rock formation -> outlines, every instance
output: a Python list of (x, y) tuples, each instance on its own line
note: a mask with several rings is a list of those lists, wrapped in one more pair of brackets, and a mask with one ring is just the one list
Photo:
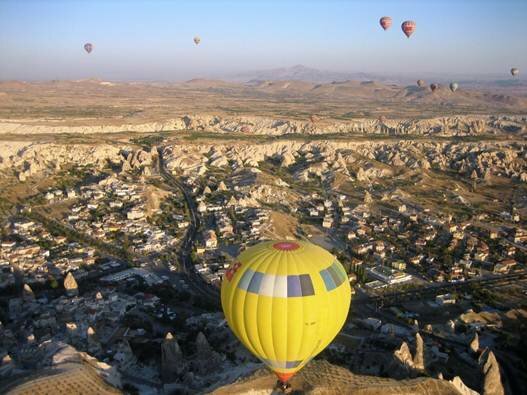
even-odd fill
[(125, 372), (129, 370), (137, 364), (137, 360), (132, 350), (128, 341), (124, 339), (118, 343), (116, 351), (113, 357), (114, 361), (116, 362), (118, 367), (121, 372)]
[(35, 300), (35, 296), (32, 289), (28, 284), (24, 284), (23, 289), (22, 297), (25, 302), (32, 302)]
[(204, 334), (200, 331), (197, 336), (195, 344), (196, 352), (191, 362), (191, 370), (195, 373), (201, 375), (212, 371), (221, 367), (221, 363), (223, 359), (221, 355), (212, 349)]
[(166, 382), (172, 382), (184, 372), (185, 368), (185, 364), (184, 357), (176, 338), (169, 332), (168, 332), (165, 337), (161, 346), (161, 366), (163, 381)]
[(481, 354), (480, 359), (480, 364), (482, 367), (482, 372), (484, 376), (484, 379), (482, 395), (504, 395), (505, 393), (503, 385), (501, 381), (500, 367), (493, 352), (487, 349)]
[(425, 347), (424, 342), (418, 331), (415, 335), (415, 352), (413, 356), (407, 343), (403, 342), (400, 347), (400, 348), (394, 351), (394, 360), (397, 362), (391, 366), (390, 370), (391, 377), (400, 378), (408, 377), (408, 375), (414, 376), (424, 372), (426, 368), (425, 355)]
[(477, 353), (479, 350), (479, 337), (477, 331), (474, 335), (474, 336), (470, 342), (469, 347), (470, 349), (473, 353)]
[(419, 371), (424, 371), (426, 366), (425, 363), (425, 349), (424, 342), (420, 334), (416, 332), (415, 336), (416, 348), (415, 354), (413, 359), (413, 363), (414, 369), (418, 370)]
[(116, 369), (98, 360), (83, 352), (78, 351), (69, 345), (59, 342), (48, 342), (39, 349), (38, 354), (32, 356), (39, 359), (40, 364), (37, 370), (29, 374), (25, 374), (22, 380), (16, 380), (7, 392), (14, 395), (23, 394), (40, 394), (44, 393), (53, 394), (61, 393), (66, 394), (97, 394), (106, 395), (123, 393), (118, 389), (122, 386), (120, 375)]
[(227, 191), (227, 188), (224, 182), (225, 181), (220, 181), (219, 185), (218, 186), (217, 190), (221, 192), (226, 191)]
[(394, 352), (394, 356), (404, 365), (409, 367), (413, 367), (413, 359), (408, 344), (405, 342), (403, 342), (400, 347), (399, 349)]
[(189, 114), (157, 123), (85, 126), (58, 125), (37, 125), (31, 122), (4, 120), (0, 120), (0, 132), (12, 134), (45, 134), (61, 133), (84, 134), (129, 132), (150, 133), (168, 130), (175, 131), (205, 131), (219, 133), (238, 133), (246, 129), (246, 125), (251, 125), (250, 134), (255, 135), (317, 134), (348, 133), (399, 135), (431, 135), (452, 136), (477, 135), (484, 132), (497, 134), (502, 133), (508, 133), (512, 130), (525, 131), (525, 122), (521, 116), (477, 116), (461, 115), (449, 117), (440, 117), (424, 119), (388, 119), (380, 129), (378, 119), (356, 119), (349, 121), (330, 121), (314, 124), (308, 120), (304, 121), (268, 118), (252, 116), (242, 117), (224, 117), (216, 115)]
[[(457, 390), (461, 395), (479, 395), (479, 393), (473, 390), (463, 383), (463, 382), (459, 376), (455, 376), (452, 380), (449, 381)], [(442, 376), (441, 374), (441, 378), (442, 380)]]
[(3, 356), (3, 357), (0, 364), (0, 379), (5, 378), (11, 376), (15, 367), (11, 357), (9, 354), (7, 354)]
[(371, 195), (367, 190), (364, 195), (364, 204), (368, 204), (367, 205), (372, 203), (373, 201), (373, 199)]
[(77, 324), (73, 322), (67, 322), (66, 325), (66, 331), (68, 343), (75, 344), (79, 341), (80, 335), (79, 330)]
[(399, 349), (395, 350), (393, 355), (394, 359), (388, 370), (391, 378), (401, 379), (409, 377), (413, 372), (413, 366), (414, 368), (413, 359), (408, 344), (405, 342), (403, 342)]
[(88, 348), (87, 346), (88, 354), (93, 355), (97, 355), (101, 353), (102, 349), (102, 347), (97, 337), (94, 329), (91, 326), (86, 330)]
[[(291, 379), (290, 383), (294, 391), (301, 393), (312, 394), (337, 395), (348, 394), (416, 394), (439, 395), (454, 395), (458, 394), (469, 395), (476, 395), (476, 393), (470, 390), (459, 380), (453, 382), (425, 377), (399, 380), (355, 374), (348, 370), (331, 364), (324, 360), (312, 360)], [(264, 368), (244, 378), (239, 379), (234, 383), (216, 389), (211, 393), (216, 395), (239, 394), (271, 394), (276, 384), (276, 376)], [(466, 392), (462, 391), (463, 387), (467, 388)]]
[(69, 297), (74, 296), (78, 295), (78, 286), (76, 281), (72, 273), (70, 272), (69, 271), (64, 280), (64, 288), (66, 289), (66, 293)]

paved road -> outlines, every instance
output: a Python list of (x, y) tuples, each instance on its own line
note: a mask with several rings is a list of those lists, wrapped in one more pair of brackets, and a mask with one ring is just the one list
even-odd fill
[(527, 271), (524, 270), (516, 272), (502, 275), (496, 275), (474, 278), (458, 282), (436, 283), (426, 286), (404, 291), (396, 291), (377, 296), (371, 296), (360, 303), (381, 303), (385, 306), (398, 304), (404, 301), (417, 300), (454, 291), (459, 291), (467, 288), (473, 285), (482, 285), (495, 287), (505, 285), (518, 280), (522, 280), (527, 278)]
[(182, 270), (187, 274), (189, 284), (207, 303), (216, 308), (220, 309), (220, 297), (218, 289), (206, 282), (202, 276), (197, 272), (191, 259), (191, 254), (194, 248), (194, 244), (198, 233), (199, 223), (200, 225), (196, 204), (190, 193), (186, 187), (167, 171), (165, 162), (163, 157), (162, 148), (159, 151), (159, 173), (170, 188), (181, 191), (184, 197), (190, 217), (190, 224), (180, 248), (179, 257), (182, 266)]

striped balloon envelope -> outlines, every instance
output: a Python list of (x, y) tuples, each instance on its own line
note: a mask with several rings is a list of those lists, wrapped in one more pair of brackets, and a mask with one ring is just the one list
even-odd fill
[(382, 28), (385, 30), (389, 29), (392, 25), (392, 18), (388, 16), (381, 17), (379, 22)]
[(351, 299), (351, 290), (345, 270), (334, 256), (322, 248), (305, 241), (271, 241), (258, 244), (245, 250), (229, 268), (224, 277), (221, 289), (221, 302), (229, 326), (243, 345), (275, 372), (282, 383), (284, 383), (327, 346), (336, 336), (346, 321)]
[(401, 28), (403, 32), (407, 37), (408, 38), (415, 32), (416, 28), (416, 23), (413, 21), (406, 21), (402, 23)]

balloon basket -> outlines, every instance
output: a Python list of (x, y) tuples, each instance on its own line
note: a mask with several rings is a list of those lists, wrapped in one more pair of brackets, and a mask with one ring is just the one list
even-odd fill
[(281, 380), (277, 380), (276, 387), (281, 393), (286, 394), (291, 394), (293, 390), (290, 384), (286, 382), (282, 382)]

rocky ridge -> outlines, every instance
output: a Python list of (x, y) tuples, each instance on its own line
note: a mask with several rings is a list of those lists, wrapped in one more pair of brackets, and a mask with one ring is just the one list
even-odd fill
[[(301, 393), (310, 394), (338, 395), (346, 393), (375, 395), (380, 394), (424, 394), (451, 395), (468, 394), (472, 395), (475, 393), (466, 390), (466, 388), (458, 378), (452, 381), (436, 379), (425, 377), (401, 380), (360, 375), (355, 374), (346, 369), (335, 366), (326, 361), (316, 361), (311, 362), (290, 380), (294, 390), (301, 391)], [(261, 369), (249, 376), (241, 379), (234, 383), (220, 388), (211, 393), (218, 395), (229, 394), (271, 394), (276, 384), (276, 377), (266, 369)]]
[(226, 117), (215, 115), (191, 114), (159, 122), (112, 125), (100, 125), (72, 126), (60, 121), (50, 122), (6, 119), (0, 120), (0, 134), (57, 134), (61, 133), (82, 134), (114, 133), (123, 132), (153, 133), (164, 131), (202, 131), (220, 133), (241, 133), (249, 135), (276, 135), (299, 134), (310, 135), (339, 133), (390, 135), (420, 135), (459, 136), (508, 133), (521, 134), (527, 132), (527, 117), (515, 115), (464, 115), (423, 119), (384, 119), (358, 118), (345, 121), (324, 120), (313, 122), (307, 120), (279, 119), (253, 116), (239, 117)]
[[(392, 176), (397, 169), (453, 171), (475, 182), (489, 182), (493, 176), (504, 177), (527, 183), (527, 144), (516, 142), (482, 142), (372, 141), (327, 141), (303, 142), (296, 139), (276, 142), (255, 144), (246, 143), (228, 144), (197, 143), (165, 146), (163, 153), (168, 168), (176, 173), (202, 175), (210, 168), (230, 167), (235, 170), (245, 168), (256, 174), (263, 161), (271, 160), (283, 167), (294, 170), (296, 179), (307, 181), (311, 176), (331, 180), (340, 177), (361, 182), (368, 182)], [(52, 173), (67, 165), (90, 166), (101, 169), (109, 165), (121, 166), (123, 171), (137, 171), (146, 177), (155, 174), (155, 165), (158, 153), (155, 147), (147, 151), (133, 148), (124, 143), (121, 147), (107, 144), (76, 144), (66, 145), (49, 143), (6, 144), (0, 151), (0, 171), (17, 176), (20, 181), (25, 181), (28, 177)], [(278, 186), (284, 186), (283, 182), (277, 179), (273, 182)], [(294, 166), (301, 161), (303, 166)]]

